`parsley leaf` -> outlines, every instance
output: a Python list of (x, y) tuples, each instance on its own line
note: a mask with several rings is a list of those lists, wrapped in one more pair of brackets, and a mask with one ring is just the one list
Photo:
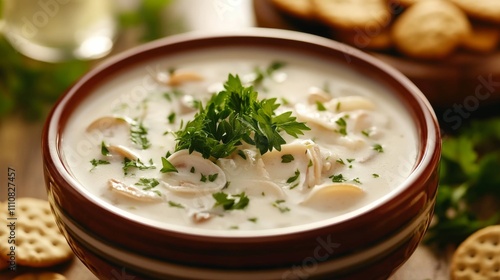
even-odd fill
[(144, 164), (140, 159), (134, 160), (132, 160), (128, 158), (124, 158), (123, 162), (123, 166), (122, 168), (124, 172), (124, 175), (128, 175), (131, 168), (132, 169), (146, 170), (149, 169), (154, 169), (157, 168), (153, 165), (152, 160), (149, 161), (149, 165)]
[(244, 192), (234, 195), (230, 195), (226, 193), (222, 192), (218, 192), (213, 194), (212, 195), (216, 202), (214, 206), (215, 207), (221, 206), (226, 210), (240, 210), (246, 208), (249, 202), (249, 199)]
[(159, 181), (157, 179), (153, 178), (140, 178), (139, 181), (134, 185), (142, 186), (144, 187), (143, 190), (148, 190), (152, 189), (157, 186), (159, 185)]
[(295, 117), (291, 116), (292, 112), (288, 111), (277, 116), (274, 111), (280, 106), (276, 98), (258, 100), (258, 94), (252, 86), (244, 87), (238, 76), (229, 75), (228, 79), (224, 85), (225, 90), (213, 95), (204, 108), (201, 104), (198, 113), (179, 130), (175, 132), (176, 138), (176, 150), (187, 149), (191, 152), (196, 151), (200, 152), (204, 158), (220, 158), (227, 157), (245, 142), (254, 146), (263, 154), (274, 149), (281, 150), (281, 145), (287, 143), (280, 133), (284, 132), (294, 137), (303, 134), (303, 130), (311, 130), (303, 123), (297, 122)]
[(142, 149), (147, 149), (152, 145), (147, 137), (148, 131), (144, 126), (142, 122), (133, 122), (131, 125), (130, 133), (131, 141), (136, 144), (142, 147)]
[(92, 167), (91, 171), (97, 167), (97, 166), (102, 165), (106, 165), (110, 164), (110, 162), (106, 160), (101, 160), (93, 159), (89, 162), (91, 163), (93, 167)]
[(174, 172), (178, 172), (178, 171), (173, 164), (168, 161), (167, 158), (163, 157), (161, 158), (162, 162), (162, 169), (159, 171), (162, 173)]

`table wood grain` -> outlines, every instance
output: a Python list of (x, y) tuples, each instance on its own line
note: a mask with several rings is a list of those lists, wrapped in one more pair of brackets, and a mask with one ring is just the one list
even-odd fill
[[(41, 136), (44, 120), (29, 122), (18, 116), (13, 115), (0, 120), (0, 200), (5, 201), (7, 197), (6, 189), (7, 183), (7, 168), (14, 168), (16, 172), (17, 198), (24, 197), (33, 197), (43, 199), (47, 199), (42, 167)], [(199, 0), (184, 0), (182, 1), (175, 1), (166, 13), (169, 18), (178, 18), (185, 29), (179, 31), (194, 30), (209, 32), (255, 26), (251, 0), (230, 1), (226, 0), (203, 1)], [(410, 258), (389, 280), (444, 280), (449, 279), (448, 274), (449, 260), (453, 250), (436, 251), (421, 244)], [(34, 270), (58, 272), (73, 280), (93, 280), (98, 279), (75, 257), (69, 262), (56, 267)], [(19, 267), (18, 272), (0, 271), (0, 280), (6, 280), (11, 279), (20, 274), (34, 269)], [(124, 44), (130, 44), (130, 40), (124, 40)], [(119, 50), (127, 47), (119, 46)]]

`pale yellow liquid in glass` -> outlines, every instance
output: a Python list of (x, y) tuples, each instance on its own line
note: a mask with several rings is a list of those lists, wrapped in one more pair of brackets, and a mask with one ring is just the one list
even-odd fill
[(16, 49), (27, 56), (40, 60), (53, 62), (71, 59), (90, 59), (97, 58), (109, 53), (113, 45), (113, 41), (116, 31), (116, 26), (113, 8), (113, 1), (107, 0), (4, 0), (3, 15), (4, 24), (3, 29), (4, 35)]

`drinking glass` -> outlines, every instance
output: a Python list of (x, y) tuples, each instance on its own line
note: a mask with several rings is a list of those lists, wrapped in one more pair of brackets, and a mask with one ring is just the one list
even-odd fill
[(2, 33), (17, 51), (33, 59), (50, 62), (57, 62), (74, 59), (86, 60), (99, 58), (107, 54), (111, 51), (117, 31), (117, 25), (115, 17), (113, 0), (3, 0), (3, 6)]

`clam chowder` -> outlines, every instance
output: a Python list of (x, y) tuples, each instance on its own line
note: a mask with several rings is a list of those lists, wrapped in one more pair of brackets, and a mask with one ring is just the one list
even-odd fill
[(211, 229), (252, 230), (288, 227), (328, 219), (338, 219), (373, 202), (392, 191), (408, 176), (415, 163), (417, 154), (416, 132), (410, 116), (389, 91), (370, 80), (341, 66), (291, 54), (229, 49), (182, 55), (141, 64), (97, 87), (69, 119), (62, 138), (62, 149), (68, 170), (85, 189), (104, 202), (134, 214), (140, 219), (175, 225)]

